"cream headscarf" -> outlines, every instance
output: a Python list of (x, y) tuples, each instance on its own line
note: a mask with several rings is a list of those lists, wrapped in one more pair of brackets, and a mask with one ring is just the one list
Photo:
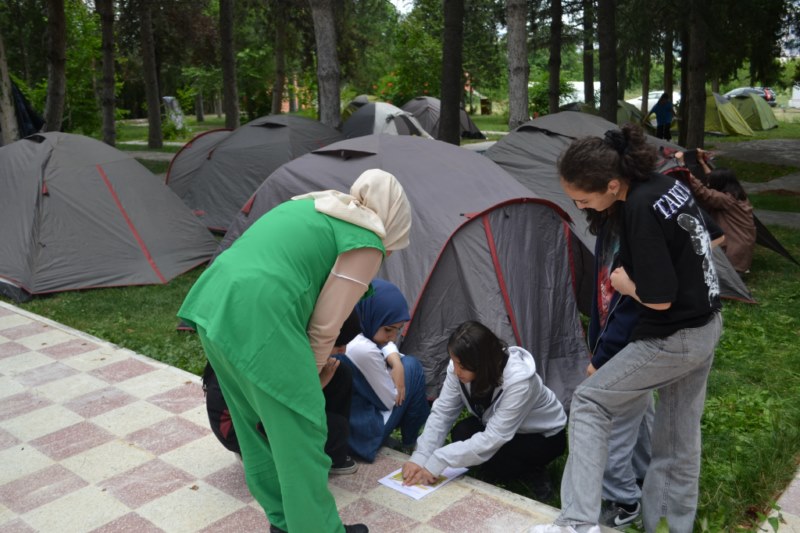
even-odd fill
[(411, 210), (403, 188), (393, 175), (380, 169), (369, 169), (362, 173), (350, 188), (350, 195), (334, 190), (319, 191), (293, 197), (293, 200), (315, 198), (315, 209), (330, 216), (343, 220), (372, 231), (380, 237), (386, 250), (398, 250), (408, 246), (411, 223)]

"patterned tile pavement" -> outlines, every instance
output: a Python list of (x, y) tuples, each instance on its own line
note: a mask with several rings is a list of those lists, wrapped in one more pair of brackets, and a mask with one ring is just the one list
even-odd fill
[[(230, 532), (267, 531), (268, 521), (247, 490), (239, 461), (218, 443), (208, 427), (200, 378), (7, 304), (0, 301), (0, 530), (7, 533), (40, 532)], [(364, 463), (355, 475), (331, 477), (330, 485), (345, 523), (364, 522), (372, 532), (522, 532), (534, 523), (551, 523), (557, 509), (469, 478), (461, 478), (418, 502), (378, 484), (377, 479), (399, 467), (407, 456), (387, 449), (370, 465)]]
[[(179, 532), (237, 533), (267, 530), (268, 521), (247, 490), (239, 461), (218, 443), (208, 427), (200, 378), (0, 301), (0, 531), (11, 533), (46, 532), (136, 533)], [(556, 509), (470, 478), (461, 478), (418, 502), (378, 484), (377, 480), (400, 466), (407, 456), (386, 448), (373, 464), (362, 464), (356, 475), (331, 477), (330, 485), (344, 523), (366, 522), (372, 532), (456, 533), (461, 532), (523, 532), (532, 524), (552, 522)], [(780, 533), (800, 533), (800, 473), (778, 501), (781, 511)], [(763, 531), (773, 531), (765, 522)]]

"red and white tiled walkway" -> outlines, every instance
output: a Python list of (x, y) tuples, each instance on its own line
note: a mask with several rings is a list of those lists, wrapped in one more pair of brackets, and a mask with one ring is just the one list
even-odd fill
[[(7, 533), (48, 532), (230, 532), (267, 531), (266, 516), (248, 493), (239, 461), (218, 443), (208, 427), (200, 378), (0, 301), (0, 530)], [(362, 464), (356, 475), (331, 477), (330, 485), (345, 523), (365, 522), (372, 532), (522, 532), (534, 523), (550, 523), (558, 512), (551, 507), (469, 478), (462, 478), (417, 502), (378, 484), (378, 479), (400, 466), (407, 456), (386, 449), (372, 465)]]

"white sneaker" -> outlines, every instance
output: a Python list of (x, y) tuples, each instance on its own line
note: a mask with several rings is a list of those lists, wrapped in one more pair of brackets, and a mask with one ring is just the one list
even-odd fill
[[(526, 533), (579, 533), (573, 526), (560, 526), (553, 524), (543, 524), (541, 525), (535, 525), (528, 529)], [(601, 533), (599, 526), (593, 525), (585, 533)]]

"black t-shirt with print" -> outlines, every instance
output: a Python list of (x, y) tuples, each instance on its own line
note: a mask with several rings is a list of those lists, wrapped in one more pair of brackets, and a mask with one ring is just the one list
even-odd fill
[(667, 311), (657, 311), (644, 306), (640, 320), (632, 335), (631, 340), (646, 338), (663, 338), (681, 329), (701, 326), (708, 322), (713, 312), (720, 309), (718, 277), (713, 262), (709, 235), (699, 208), (688, 188), (679, 181), (660, 174), (652, 174), (647, 182), (632, 183), (624, 203), (624, 224), (620, 252), (621, 263), (635, 284), (638, 297), (644, 303), (672, 303)]

